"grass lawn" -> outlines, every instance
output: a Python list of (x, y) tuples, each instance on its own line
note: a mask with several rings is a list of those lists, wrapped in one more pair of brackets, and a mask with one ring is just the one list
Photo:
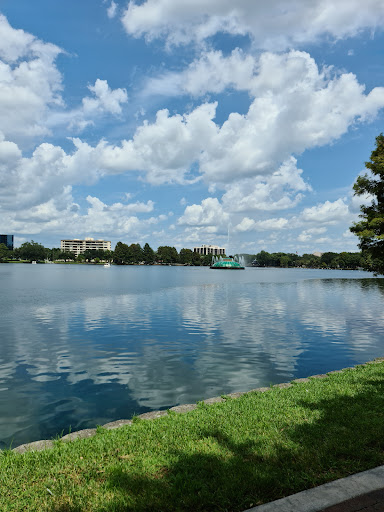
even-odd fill
[(22, 454), (6, 451), (0, 455), (0, 497), (1, 511), (103, 512), (128, 511), (239, 511), (360, 471), (384, 464), (384, 362), (370, 364), (302, 383), (295, 383), (288, 389), (272, 388), (265, 393), (250, 392), (237, 399), (229, 399), (213, 405), (200, 404), (195, 410), (185, 414), (170, 413), (156, 420), (136, 420), (132, 425), (109, 431), (99, 427), (96, 437), (67, 443), (57, 441), (53, 449)]

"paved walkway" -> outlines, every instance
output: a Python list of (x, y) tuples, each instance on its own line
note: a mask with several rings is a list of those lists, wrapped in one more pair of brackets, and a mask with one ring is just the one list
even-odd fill
[(384, 488), (379, 490), (368, 493), (346, 501), (340, 504), (329, 507), (320, 512), (371, 512), (384, 511)]
[(384, 465), (370, 470), (366, 471), (307, 490), (270, 503), (258, 506), (248, 510), (247, 512), (375, 512), (379, 511), (384, 512)]

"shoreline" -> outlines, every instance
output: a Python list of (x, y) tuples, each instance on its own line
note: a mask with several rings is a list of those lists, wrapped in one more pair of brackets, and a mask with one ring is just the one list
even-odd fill
[(66, 434), (62, 437), (55, 440), (40, 440), (22, 444), (16, 447), (11, 449), (13, 452), (21, 454), (31, 451), (41, 451), (47, 449), (53, 448), (56, 441), (69, 442), (92, 437), (96, 435), (98, 428), (110, 430), (133, 424), (136, 418), (142, 420), (152, 420), (169, 415), (169, 411), (179, 414), (184, 414), (194, 410), (198, 407), (198, 403), (202, 403), (209, 406), (221, 402), (225, 402), (227, 398), (236, 399), (248, 393), (264, 393), (276, 388), (284, 389), (292, 387), (295, 384), (307, 383), (312, 379), (324, 379), (331, 375), (341, 373), (346, 370), (356, 370), (356, 368), (379, 363), (384, 362), (384, 357), (378, 357), (371, 361), (351, 367), (346, 367), (339, 370), (335, 370), (322, 374), (312, 375), (305, 378), (301, 378), (295, 379), (289, 382), (272, 385), (271, 387), (262, 387), (245, 391), (231, 393), (217, 397), (208, 398), (194, 404), (185, 404), (177, 405), (165, 410), (158, 410), (144, 413), (134, 417), (135, 419), (123, 419), (115, 420), (94, 428), (84, 429)]

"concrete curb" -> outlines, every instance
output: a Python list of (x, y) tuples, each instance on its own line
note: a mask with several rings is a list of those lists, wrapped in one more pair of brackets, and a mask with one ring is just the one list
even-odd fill
[(265, 504), (249, 509), (244, 512), (320, 512), (328, 507), (342, 503), (347, 500), (384, 488), (384, 465), (379, 467), (359, 473), (303, 491), (293, 495)]
[[(353, 370), (357, 367), (348, 367), (341, 370), (331, 371), (326, 374), (313, 375), (307, 378), (299, 378), (287, 383), (283, 383), (277, 384), (271, 387), (262, 387), (244, 392), (236, 392), (224, 395), (227, 398), (236, 399), (245, 394), (252, 392), (262, 393), (267, 392), (273, 388), (278, 388), (283, 389), (291, 387), (295, 384), (299, 384), (307, 382), (311, 379), (322, 379), (336, 373), (340, 373), (345, 370)], [(51, 448), (55, 445), (52, 440), (41, 440), (16, 446), (12, 451), (22, 454), (28, 451), (39, 451)], [(85, 429), (65, 435), (59, 440), (66, 442), (92, 437), (96, 435), (97, 429)], [(155, 411), (144, 413), (137, 417), (143, 420), (151, 420), (159, 418), (168, 414), (166, 409), (161, 411)], [(104, 424), (102, 428), (109, 430), (132, 424), (132, 420), (122, 419)], [(185, 404), (172, 407), (168, 410), (182, 414), (196, 409), (197, 404)], [(201, 401), (207, 405), (211, 405), (217, 403), (224, 402), (226, 398), (220, 397), (214, 397)], [(384, 362), (384, 357), (365, 363), (357, 366), (362, 366)]]

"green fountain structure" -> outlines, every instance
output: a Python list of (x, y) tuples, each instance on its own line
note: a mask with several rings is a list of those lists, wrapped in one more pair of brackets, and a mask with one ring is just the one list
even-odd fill
[(214, 262), (213, 261), (211, 266), (209, 267), (212, 269), (233, 270), (242, 270), (246, 267), (243, 266), (237, 261), (233, 258), (228, 257), (228, 258), (221, 257)]

